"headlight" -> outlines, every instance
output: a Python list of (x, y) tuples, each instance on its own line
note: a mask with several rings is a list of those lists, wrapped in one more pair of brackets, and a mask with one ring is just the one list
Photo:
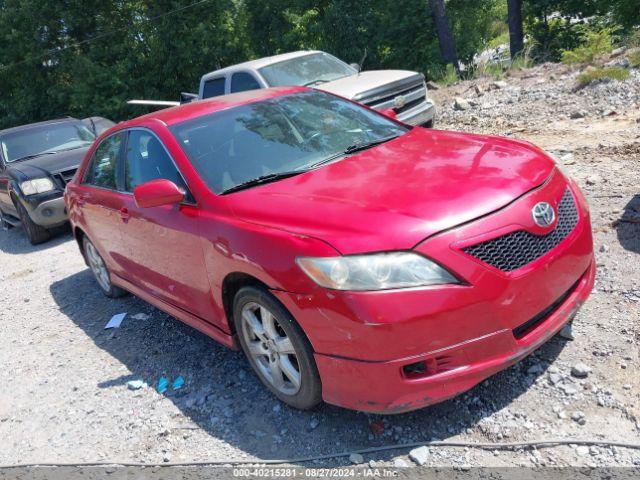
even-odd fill
[(301, 257), (296, 260), (301, 269), (313, 280), (321, 286), (332, 289), (341, 290), (379, 290), (443, 284), (460, 283), (455, 277), (435, 263), (418, 254), (407, 252), (386, 253), (333, 257), (323, 257), (317, 258)]
[(20, 187), (24, 195), (31, 195), (39, 193), (44, 193), (55, 189), (53, 182), (48, 178), (39, 178), (32, 180), (26, 181), (21, 183)]

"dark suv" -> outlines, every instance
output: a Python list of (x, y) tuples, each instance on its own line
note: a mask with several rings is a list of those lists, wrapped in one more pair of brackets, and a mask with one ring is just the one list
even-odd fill
[(26, 234), (32, 244), (37, 244), (48, 240), (50, 236), (49, 230), (66, 222), (67, 216), (62, 196), (67, 182), (72, 178), (84, 156), (98, 134), (115, 124), (101, 117), (93, 117), (83, 120), (68, 118), (37, 123), (0, 130), (0, 222), (5, 229), (22, 223)]

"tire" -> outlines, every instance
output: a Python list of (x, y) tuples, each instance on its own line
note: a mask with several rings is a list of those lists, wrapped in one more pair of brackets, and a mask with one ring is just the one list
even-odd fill
[[(298, 409), (305, 410), (314, 408), (322, 401), (320, 377), (315, 362), (311, 345), (304, 333), (290, 313), (266, 289), (258, 287), (242, 287), (235, 296), (233, 311), (234, 322), (240, 344), (255, 373), (265, 386), (279, 399), (288, 405)], [(255, 333), (260, 330), (254, 319), (263, 327), (261, 337)], [(279, 375), (277, 369), (281, 372), (282, 384), (276, 379)], [(291, 377), (296, 377), (296, 371), (299, 377), (297, 384)], [(263, 328), (270, 323), (274, 328)], [(273, 320), (269, 322), (269, 311)], [(246, 312), (250, 312), (254, 315), (250, 321), (251, 315)]]
[(84, 254), (88, 264), (97, 283), (104, 295), (110, 298), (116, 298), (124, 296), (128, 293), (127, 292), (111, 283), (111, 276), (106, 264), (95, 247), (85, 235), (82, 242)]
[(44, 242), (50, 239), (51, 235), (47, 229), (33, 222), (30, 217), (26, 209), (17, 198), (15, 204), (17, 211), (27, 237), (32, 245), (36, 245)]

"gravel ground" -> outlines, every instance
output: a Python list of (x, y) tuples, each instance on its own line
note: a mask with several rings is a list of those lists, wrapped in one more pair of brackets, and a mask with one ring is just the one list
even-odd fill
[[(628, 82), (599, 84), (572, 93), (575, 73), (562, 66), (544, 65), (505, 79), (505, 84), (486, 81), (466, 82), (433, 92), (441, 110), (438, 127), (511, 136), (532, 141), (556, 155), (583, 188), (591, 203), (598, 267), (596, 289), (574, 321), (575, 341), (555, 337), (526, 360), (492, 377), (461, 397), (419, 411), (395, 416), (368, 415), (325, 405), (312, 412), (295, 411), (281, 404), (261, 386), (240, 353), (229, 350), (133, 296), (113, 301), (101, 296), (68, 230), (62, 229), (51, 242), (33, 248), (19, 229), (0, 231), (0, 339), (0, 439), (0, 465), (21, 462), (115, 460), (159, 462), (198, 460), (267, 459), (300, 457), (390, 444), (445, 439), (475, 442), (527, 440), (566, 437), (640, 442), (640, 380), (637, 374), (640, 333), (640, 223), (640, 171), (640, 77), (637, 71)], [(597, 466), (640, 465), (640, 452), (618, 448), (566, 446), (539, 450), (491, 451), (457, 448), (431, 448), (420, 452), (427, 466)], [(407, 449), (363, 456), (363, 461), (382, 466), (414, 464)], [(185, 378), (184, 388), (159, 395), (153, 387), (160, 376)], [(119, 330), (103, 330), (112, 315), (123, 312), (128, 314)], [(150, 385), (131, 390), (126, 383), (139, 378)], [(341, 458), (316, 465), (345, 465), (351, 462)], [(454, 98), (460, 97), (463, 110), (454, 109)], [(148, 314), (148, 320), (132, 319), (138, 313)]]

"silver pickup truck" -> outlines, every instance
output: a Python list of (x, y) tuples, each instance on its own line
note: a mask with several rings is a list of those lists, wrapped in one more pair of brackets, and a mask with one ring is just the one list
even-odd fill
[(203, 99), (226, 94), (261, 88), (291, 85), (307, 86), (326, 91), (359, 102), (377, 110), (394, 109), (399, 120), (409, 124), (431, 127), (434, 121), (435, 106), (428, 96), (425, 80), (422, 74), (410, 71), (398, 70), (382, 70), (360, 71), (358, 64), (349, 65), (329, 54), (319, 51), (298, 51), (250, 61), (220, 69), (204, 75), (200, 82), (198, 98)]

